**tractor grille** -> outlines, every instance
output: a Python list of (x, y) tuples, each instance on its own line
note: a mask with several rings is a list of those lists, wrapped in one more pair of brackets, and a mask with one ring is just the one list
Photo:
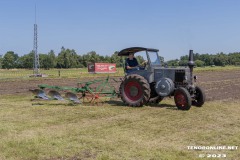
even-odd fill
[(175, 73), (175, 84), (183, 84), (185, 79), (185, 70), (176, 70)]

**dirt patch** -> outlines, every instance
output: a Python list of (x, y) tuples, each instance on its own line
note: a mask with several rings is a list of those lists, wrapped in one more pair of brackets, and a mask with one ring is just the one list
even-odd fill
[[(210, 72), (212, 71), (197, 73), (195, 74), (198, 76), (198, 80), (197, 85), (201, 86), (205, 91), (207, 100), (209, 101), (216, 100), (217, 100), (240, 99), (240, 70), (234, 71), (218, 71)], [(89, 78), (85, 78), (77, 79), (73, 78), (69, 79), (60, 78), (62, 79), (44, 79), (38, 78), (40, 79), (28, 80), (18, 80), (0, 81), (0, 93), (1, 95), (6, 94), (31, 94), (28, 89), (32, 89), (37, 88), (37, 85), (42, 84), (55, 85), (64, 86), (77, 87), (77, 83), (81, 81), (89, 81), (94, 79)], [(114, 77), (114, 79), (119, 81), (119, 82), (116, 82), (112, 79), (110, 79), (110, 82), (117, 90), (120, 84), (120, 81), (119, 77), (118, 78)], [(101, 78), (99, 79), (103, 79), (105, 78)]]
[[(75, 78), (71, 78), (65, 79), (66, 78), (56, 79), (40, 79), (42, 78), (31, 80), (14, 80), (4, 81), (0, 81), (0, 95), (13, 94), (31, 94), (30, 89), (38, 88), (38, 85), (41, 84), (45, 84), (49, 85), (73, 87), (78, 87), (77, 83), (80, 82), (88, 82), (93, 80), (106, 79), (103, 77), (99, 78), (94, 78), (96, 79), (90, 78), (83, 78), (79, 79)], [(121, 79), (120, 77), (112, 77), (109, 81), (109, 83), (117, 89), (119, 87)], [(117, 81), (119, 82), (114, 82)]]
[(236, 70), (238, 71), (226, 71), (210, 72), (206, 72), (198, 73), (198, 85), (202, 87), (205, 91), (207, 100), (219, 100), (236, 99), (240, 99), (240, 70)]

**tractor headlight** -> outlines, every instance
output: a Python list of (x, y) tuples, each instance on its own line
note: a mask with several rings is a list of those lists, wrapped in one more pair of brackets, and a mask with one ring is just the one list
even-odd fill
[(198, 77), (195, 75), (194, 76), (194, 81), (196, 82)]

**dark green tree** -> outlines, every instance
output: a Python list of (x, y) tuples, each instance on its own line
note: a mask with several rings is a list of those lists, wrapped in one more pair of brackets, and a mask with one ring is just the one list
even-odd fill
[(87, 53), (89, 60), (88, 58), (88, 62), (90, 62), (95, 63), (100, 62), (100, 60), (99, 62), (100, 58), (98, 54), (94, 51), (90, 51), (92, 52)]
[(62, 46), (61, 51), (58, 55), (56, 61), (58, 69), (59, 68), (77, 68), (79, 66), (79, 62), (77, 52), (76, 54), (75, 50), (66, 49), (63, 47)]
[(88, 63), (91, 63), (89, 62), (90, 56), (88, 54), (84, 54), (82, 57), (82, 59), (81, 64), (85, 67), (87, 67)]
[(49, 50), (51, 51), (48, 53), (48, 58), (50, 59), (49, 62), (49, 68), (53, 68), (56, 67), (56, 58), (55, 54), (53, 50)]
[(228, 63), (228, 59), (227, 55), (221, 52), (222, 53), (217, 53), (219, 54), (215, 55), (213, 61), (215, 65), (220, 66), (224, 66), (230, 64)]
[(70, 68), (70, 51), (67, 51), (63, 46), (61, 49), (61, 52), (58, 54), (56, 62), (57, 62), (57, 67), (60, 68)]
[(116, 51), (112, 54), (111, 59), (111, 63), (116, 63), (116, 67), (122, 67), (123, 62), (122, 57), (118, 56), (118, 51)]
[(45, 54), (39, 54), (40, 67), (44, 69), (50, 69), (51, 63), (51, 58), (50, 60), (49, 55)]
[(107, 63), (111, 63), (111, 57), (107, 55), (104, 57), (105, 62)]
[(17, 65), (17, 59), (19, 58), (18, 54), (16, 54), (12, 51), (8, 51), (4, 56), (3, 58), (2, 67), (6, 69), (8, 69), (15, 68)]
[(79, 66), (78, 56), (76, 52), (74, 52), (76, 51), (72, 49), (72, 50), (67, 49), (66, 52), (70, 52), (67, 54), (70, 54), (70, 68), (78, 68)]
[(167, 61), (167, 65), (170, 66), (179, 66), (179, 61), (180, 60), (177, 59), (173, 60)]
[(34, 52), (33, 51), (28, 54), (21, 56), (17, 61), (17, 67), (20, 68), (25, 68), (32, 69), (33, 68), (33, 64)]
[(179, 62), (179, 66), (187, 66), (188, 64), (188, 60), (180, 60)]
[(203, 62), (205, 61), (197, 60), (196, 59), (195, 64), (197, 67), (203, 67), (205, 63)]
[(78, 54), (77, 60), (78, 58), (78, 64), (79, 62), (78, 66), (79, 68), (83, 68), (87, 66), (84, 65), (83, 56), (79, 55)]
[(2, 68), (3, 59), (1, 55), (0, 58), (0, 68)]

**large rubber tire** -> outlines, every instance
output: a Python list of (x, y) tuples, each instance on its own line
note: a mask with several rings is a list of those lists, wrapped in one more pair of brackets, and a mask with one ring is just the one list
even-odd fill
[(177, 89), (176, 89), (174, 93), (174, 97), (175, 103), (178, 109), (183, 110), (188, 110), (190, 109), (192, 104), (191, 97), (189, 93), (185, 88), (181, 87)]
[(135, 74), (130, 74), (132, 75), (127, 75), (123, 81), (122, 82), (120, 86), (119, 92), (122, 100), (125, 104), (130, 105), (128, 106), (138, 107), (142, 106), (147, 103), (150, 97), (150, 86), (146, 79), (143, 77), (139, 75)]
[(206, 97), (204, 92), (203, 89), (198, 86), (195, 87), (194, 97), (195, 95), (195, 100), (192, 101), (192, 105), (199, 107), (203, 107), (201, 106), (203, 105), (205, 101), (205, 97)]

